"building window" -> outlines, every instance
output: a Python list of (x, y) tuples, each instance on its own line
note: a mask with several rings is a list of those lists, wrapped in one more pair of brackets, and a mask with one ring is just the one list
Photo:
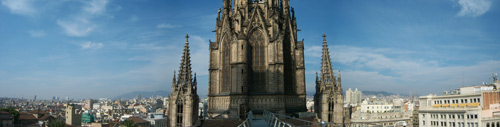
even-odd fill
[(177, 116), (176, 125), (178, 127), (182, 127), (183, 115), (183, 104), (182, 102), (178, 102), (177, 107), (177, 111), (176, 118)]
[(248, 54), (249, 54), (250, 58), (248, 59), (251, 66), (249, 70), (253, 73), (249, 74), (250, 78), (249, 80), (250, 86), (254, 87), (253, 88), (253, 91), (258, 91), (262, 92), (266, 91), (265, 86), (266, 81), (265, 78), (266, 69), (265, 60), (265, 41), (264, 34), (261, 33), (260, 30), (254, 30), (249, 39), (250, 45), (251, 46)]
[(334, 109), (334, 103), (333, 99), (329, 99), (328, 104), (329, 104), (328, 107), (328, 118), (327, 122), (333, 121)]
[(222, 92), (229, 92), (230, 88), (230, 79), (231, 71), (230, 67), (231, 49), (231, 40), (229, 35), (227, 34), (226, 33), (222, 42), (223, 46), (222, 51)]

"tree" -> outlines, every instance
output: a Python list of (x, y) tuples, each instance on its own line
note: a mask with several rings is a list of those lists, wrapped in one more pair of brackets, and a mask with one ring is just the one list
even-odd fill
[(132, 120), (128, 119), (127, 120), (126, 119), (122, 125), (126, 127), (136, 127), (137, 126)]
[(9, 108), (0, 108), (0, 111), (3, 111), (8, 112), (14, 116), (14, 123), (18, 123), (19, 115), (20, 115), (19, 112), (12, 107), (7, 107)]
[(58, 119), (54, 120), (49, 120), (49, 122), (47, 124), (48, 127), (65, 127), (66, 124)]

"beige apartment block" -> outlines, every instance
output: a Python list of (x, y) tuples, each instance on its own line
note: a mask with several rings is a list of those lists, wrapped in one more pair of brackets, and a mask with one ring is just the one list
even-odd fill
[[(444, 92), (445, 95), (429, 95), (420, 97), (419, 122), (420, 127), (437, 127), (435, 126), (444, 127), (500, 127), (500, 91), (497, 90), (495, 84), (488, 85), (474, 86), (462, 87), (452, 92)], [(495, 76), (495, 82), (498, 82)]]

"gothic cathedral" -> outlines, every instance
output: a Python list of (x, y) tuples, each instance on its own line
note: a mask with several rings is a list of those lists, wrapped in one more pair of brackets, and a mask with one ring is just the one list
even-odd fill
[(235, 119), (244, 118), (247, 112), (251, 110), (255, 113), (260, 113), (265, 110), (282, 114), (289, 114), (299, 112), (306, 111), (306, 93), (305, 82), (304, 49), (303, 41), (297, 41), (297, 27), (294, 13), (294, 9), (289, 6), (289, 0), (223, 0), (223, 9), (219, 9), (219, 13), (216, 23), (216, 42), (210, 41), (209, 88), (209, 105), (208, 109), (209, 117), (214, 118), (224, 118)]
[(169, 96), (168, 109), (168, 122), (170, 127), (178, 127), (193, 126), (197, 121), (198, 108), (199, 98), (197, 94), (197, 89), (196, 72), (194, 75), (194, 79), (193, 79), (191, 70), (191, 66), (190, 55), (189, 50), (188, 35), (186, 35), (186, 40), (184, 50), (182, 57), (177, 79), (176, 78), (174, 73), (172, 84), (172, 88), (171, 92)]
[(326, 40), (326, 35), (323, 34), (323, 43), (320, 78), (316, 72), (316, 92), (314, 96), (314, 108), (317, 115), (319, 119), (328, 123), (328, 126), (340, 127), (345, 126), (349, 121), (350, 114), (348, 108), (344, 112), (344, 104), (343, 106), (344, 99), (342, 91), (341, 79), (340, 70), (337, 77), (335, 76), (332, 65), (330, 57)]

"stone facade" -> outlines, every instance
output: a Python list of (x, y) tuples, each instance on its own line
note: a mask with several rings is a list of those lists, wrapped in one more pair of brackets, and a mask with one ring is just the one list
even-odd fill
[(219, 10), (216, 25), (216, 42), (210, 41), (209, 86), (208, 115), (212, 118), (240, 119), (245, 117), (246, 112), (252, 110), (255, 114), (266, 110), (282, 114), (306, 111), (305, 69), (304, 64), (304, 49), (303, 41), (297, 41), (297, 31), (298, 31), (294, 14), (294, 9), (289, 6), (289, 0), (268, 0), (264, 1), (242, 0), (223, 0), (223, 8)]
[(80, 126), (81, 124), (81, 106), (79, 105), (69, 104), (71, 105), (68, 105), (66, 109), (66, 113), (65, 118), (66, 116), (66, 122), (64, 122), (68, 125), (76, 126)]
[(196, 74), (194, 74), (194, 79), (193, 79), (191, 70), (191, 66), (189, 48), (188, 37), (186, 34), (186, 40), (183, 54), (179, 70), (177, 80), (174, 73), (172, 84), (172, 90), (169, 96), (168, 113), (168, 121), (170, 127), (178, 127), (193, 126), (197, 122), (198, 114), (198, 108), (199, 98), (197, 94), (197, 87)]
[(407, 122), (406, 123), (406, 127), (414, 127), (412, 119), (411, 119), (413, 111), (408, 111), (404, 112), (394, 112), (378, 113), (374, 113), (356, 112), (352, 114), (351, 125), (350, 127), (357, 127), (378, 126), (385, 126), (383, 127), (389, 126), (393, 126), (396, 124), (397, 127), (403, 127), (403, 123), (401, 121)]
[(329, 126), (344, 126), (345, 121), (349, 121), (347, 120), (345, 115), (349, 113), (344, 112), (344, 103), (343, 105), (344, 100), (341, 84), (340, 71), (339, 71), (338, 77), (335, 76), (332, 65), (330, 57), (326, 40), (326, 35), (323, 35), (323, 39), (322, 60), (320, 76), (316, 75), (316, 92), (314, 96), (315, 106), (315, 111), (317, 114), (319, 119), (328, 123)]

